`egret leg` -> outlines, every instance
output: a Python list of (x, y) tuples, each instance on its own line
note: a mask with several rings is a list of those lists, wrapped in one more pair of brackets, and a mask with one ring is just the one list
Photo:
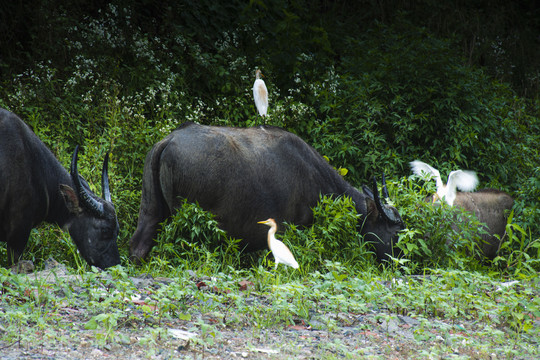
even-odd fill
[(275, 267), (275, 272), (274, 270), (275, 278), (275, 286), (278, 286), (279, 284), (279, 275), (277, 271), (278, 266), (279, 262), (277, 261), (276, 260)]

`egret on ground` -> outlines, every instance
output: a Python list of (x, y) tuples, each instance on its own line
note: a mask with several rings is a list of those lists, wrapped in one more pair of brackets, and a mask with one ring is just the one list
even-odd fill
[(257, 222), (260, 224), (264, 224), (270, 227), (267, 238), (268, 246), (273, 254), (275, 259), (275, 269), (277, 269), (279, 262), (297, 269), (300, 267), (289, 249), (284, 243), (274, 237), (277, 230), (277, 225), (274, 219), (270, 218), (266, 220)]
[(264, 75), (262, 73), (258, 68), (255, 73), (256, 79), (253, 86), (253, 94), (256, 107), (259, 113), (263, 117), (267, 115), (268, 103), (268, 92), (264, 81), (260, 77)]
[(456, 188), (458, 188), (462, 191), (474, 191), (474, 190), (478, 184), (478, 179), (476, 173), (472, 171), (460, 170), (456, 170), (451, 172), (448, 177), (447, 184), (443, 184), (440, 174), (438, 170), (423, 162), (418, 160), (415, 160), (410, 163), (413, 173), (429, 180), (433, 177), (435, 177), (437, 189), (437, 195), (439, 199), (444, 199), (451, 207), (456, 197)]

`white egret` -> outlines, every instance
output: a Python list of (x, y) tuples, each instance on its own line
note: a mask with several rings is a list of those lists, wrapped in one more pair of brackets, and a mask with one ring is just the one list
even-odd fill
[(437, 189), (437, 195), (439, 199), (444, 199), (452, 207), (456, 196), (456, 188), (459, 188), (460, 190), (469, 192), (474, 190), (478, 184), (478, 179), (476, 173), (472, 171), (458, 170), (450, 172), (446, 186), (442, 181), (440, 174), (438, 170), (423, 162), (418, 160), (415, 160), (410, 163), (413, 173), (429, 180), (433, 177), (435, 177)]
[(274, 219), (270, 218), (266, 220), (257, 222), (260, 224), (264, 224), (270, 227), (267, 239), (268, 245), (274, 256), (275, 260), (275, 269), (277, 269), (279, 262), (297, 269), (300, 267), (289, 249), (284, 243), (274, 237), (277, 230), (277, 225)]
[(260, 77), (264, 75), (262, 73), (258, 68), (255, 73), (256, 79), (253, 86), (253, 94), (256, 107), (259, 113), (263, 117), (267, 115), (268, 103), (268, 92), (264, 81)]

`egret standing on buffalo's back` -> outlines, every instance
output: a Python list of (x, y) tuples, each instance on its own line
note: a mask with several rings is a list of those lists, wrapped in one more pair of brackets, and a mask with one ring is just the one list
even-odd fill
[(274, 256), (275, 260), (275, 269), (277, 269), (279, 262), (297, 269), (300, 267), (289, 249), (284, 243), (274, 237), (277, 230), (277, 225), (274, 219), (270, 218), (266, 220), (257, 222), (260, 224), (264, 224), (270, 227), (267, 240), (268, 242), (268, 246), (272, 252)]
[(256, 107), (259, 113), (263, 117), (267, 115), (268, 103), (268, 92), (264, 81), (260, 77), (264, 75), (262, 73), (258, 68), (255, 73), (256, 79), (253, 86), (253, 94)]
[(447, 184), (443, 184), (440, 174), (438, 170), (423, 162), (418, 160), (415, 160), (410, 163), (413, 173), (422, 177), (426, 178), (426, 174), (428, 178), (435, 177), (437, 189), (437, 195), (439, 199), (444, 200), (452, 207), (457, 194), (456, 188), (459, 188), (460, 190), (469, 192), (474, 190), (478, 184), (478, 179), (476, 173), (472, 171), (456, 170), (451, 172), (448, 177)]

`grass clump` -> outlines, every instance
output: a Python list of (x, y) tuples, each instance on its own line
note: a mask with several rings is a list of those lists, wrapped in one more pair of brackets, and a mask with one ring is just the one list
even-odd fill
[(354, 267), (358, 264), (373, 261), (373, 256), (369, 244), (365, 244), (359, 232), (359, 216), (351, 199), (345, 196), (339, 197), (321, 196), (319, 202), (313, 209), (314, 220), (312, 225), (304, 228), (288, 223), (282, 238), (291, 249), (304, 272), (309, 273), (322, 268), (327, 261), (337, 261)]
[(181, 205), (171, 218), (163, 222), (161, 230), (156, 241), (157, 245), (152, 252), (150, 261), (154, 264), (165, 268), (190, 269), (196, 271), (201, 271), (208, 274), (225, 270), (229, 266), (234, 268), (239, 267), (241, 262), (239, 244), (239, 240), (228, 237), (225, 231), (219, 228), (213, 214), (204, 210), (197, 204), (190, 203), (183, 198)]

